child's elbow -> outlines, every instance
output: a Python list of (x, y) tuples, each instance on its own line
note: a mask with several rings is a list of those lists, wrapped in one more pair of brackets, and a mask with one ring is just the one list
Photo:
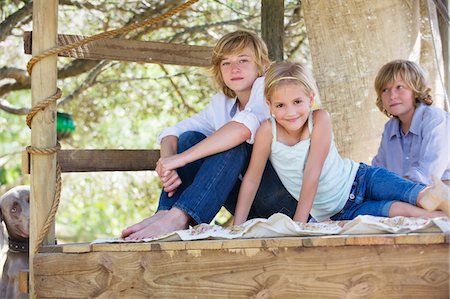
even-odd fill
[(251, 132), (249, 128), (244, 125), (241, 124), (239, 127), (238, 134), (239, 138), (241, 141), (245, 141), (251, 138), (252, 133)]

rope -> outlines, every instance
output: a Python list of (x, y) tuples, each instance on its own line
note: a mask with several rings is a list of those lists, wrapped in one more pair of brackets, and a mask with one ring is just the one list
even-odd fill
[[(34, 64), (47, 57), (53, 55), (70, 50), (94, 41), (114, 36), (119, 34), (128, 32), (141, 27), (153, 25), (154, 24), (172, 16), (188, 8), (200, 0), (189, 0), (183, 4), (158, 17), (148, 18), (143, 21), (121, 28), (108, 31), (92, 36), (86, 38), (75, 43), (57, 47), (47, 50), (37, 55), (30, 59), (27, 65), (28, 73), (31, 75)], [(54, 221), (60, 200), (61, 188), (61, 168), (57, 161), (56, 166), (56, 187), (54, 199), (50, 210), (42, 229), (38, 235), (35, 245), (33, 249), (35, 254), (37, 253), (45, 238), (51, 226)], [(33, 117), (39, 112), (43, 110), (52, 104), (56, 104), (56, 102), (61, 96), (61, 90), (58, 88), (55, 94), (41, 101), (32, 108), (31, 112), (27, 114), (26, 122), (30, 130)], [(61, 147), (58, 142), (56, 146), (49, 148), (41, 148), (30, 146), (26, 148), (27, 152), (31, 154), (48, 155), (57, 153)]]
[[(61, 168), (58, 162), (56, 164), (56, 188), (53, 202), (50, 210), (46, 220), (37, 238), (33, 251), (35, 254), (38, 252), (39, 248), (43, 242), (51, 226), (55, 219), (56, 214), (60, 201), (60, 196), (62, 187), (61, 180)], [(46, 155), (54, 154), (58, 152), (61, 147), (58, 142), (57, 145), (51, 148), (41, 148), (29, 146), (26, 148), (27, 152), (31, 154)]]
[[(61, 188), (61, 170), (60, 165), (56, 161), (56, 188), (52, 205), (46, 220), (41, 230), (38, 235), (33, 251), (36, 254), (38, 251), (51, 226), (55, 219), (56, 214), (59, 204), (60, 200)], [(56, 102), (61, 96), (61, 90), (58, 88), (55, 94), (41, 101), (35, 106), (32, 109), (27, 115), (26, 120), (28, 126), (31, 130), (31, 125), (33, 117), (39, 112), (44, 110), (50, 105)], [(57, 153), (61, 148), (59, 141), (56, 146), (44, 148), (41, 148), (32, 146), (28, 146), (26, 150), (29, 154), (42, 155), (51, 155)]]
[(27, 126), (31, 129), (31, 122), (34, 116), (39, 112), (44, 109), (51, 104), (56, 103), (57, 99), (61, 98), (61, 91), (58, 87), (56, 93), (52, 96), (46, 99), (41, 101), (36, 105), (33, 107), (31, 111), (27, 114), (26, 119)]
[(75, 43), (62, 46), (58, 46), (51, 49), (45, 51), (37, 55), (30, 59), (27, 65), (27, 70), (30, 75), (34, 64), (43, 59), (49, 56), (68, 51), (86, 44), (91, 42), (107, 38), (117, 35), (121, 33), (126, 33), (141, 27), (149, 26), (171, 17), (176, 14), (186, 9), (200, 0), (189, 0), (183, 4), (159, 16), (151, 18), (148, 18), (140, 22), (133, 24), (120, 28), (109, 31), (103, 32), (86, 38), (76, 42)]

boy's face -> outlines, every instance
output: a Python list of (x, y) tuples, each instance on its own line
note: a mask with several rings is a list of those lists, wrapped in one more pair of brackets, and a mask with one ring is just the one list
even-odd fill
[(247, 101), (250, 95), (251, 89), (254, 82), (258, 76), (258, 67), (255, 61), (253, 50), (249, 47), (245, 47), (242, 51), (227, 55), (226, 54), (220, 64), (220, 68), (223, 80), (227, 87), (234, 91), (239, 99), (242, 101)]
[(411, 120), (415, 110), (414, 99), (414, 95), (412, 91), (401, 78), (397, 78), (393, 80), (395, 81), (385, 85), (382, 91), (381, 96), (384, 108), (392, 115), (396, 116), (402, 121)]

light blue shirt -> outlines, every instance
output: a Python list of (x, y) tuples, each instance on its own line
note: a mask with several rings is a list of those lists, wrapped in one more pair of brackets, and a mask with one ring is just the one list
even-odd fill
[[(359, 165), (358, 163), (341, 157), (336, 149), (334, 141), (332, 140), (328, 154), (324, 162), (320, 176), (317, 190), (310, 213), (316, 221), (322, 221), (329, 218), (342, 210), (348, 199)], [(303, 140), (292, 146), (287, 145), (277, 141), (276, 122), (271, 117), (273, 138), (271, 148), (270, 160), (277, 174), (285, 187), (288, 191), (295, 199), (299, 200), (301, 191), (305, 165), (307, 160), (310, 148), (310, 138)], [(313, 113), (311, 112), (308, 119), (308, 127), (311, 136), (313, 126)]]
[(431, 184), (431, 175), (435, 176), (443, 180), (450, 180), (450, 114), (438, 108), (430, 106), (424, 104), (420, 104), (415, 111), (409, 131), (405, 135), (401, 130), (400, 122), (398, 118), (391, 118), (385, 125), (380, 146), (377, 153), (372, 162), (373, 166), (383, 167), (403, 177), (407, 177), (416, 182), (420, 182), (426, 184)]

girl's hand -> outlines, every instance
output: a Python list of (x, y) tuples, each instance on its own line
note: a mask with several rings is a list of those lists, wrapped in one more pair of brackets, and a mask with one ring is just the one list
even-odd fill
[(294, 222), (306, 224), (307, 222), (307, 220), (305, 220), (300, 217), (296, 218), (295, 216), (293, 219)]
[(233, 221), (233, 226), (239, 225), (245, 222), (245, 219), (238, 219), (235, 217)]

